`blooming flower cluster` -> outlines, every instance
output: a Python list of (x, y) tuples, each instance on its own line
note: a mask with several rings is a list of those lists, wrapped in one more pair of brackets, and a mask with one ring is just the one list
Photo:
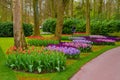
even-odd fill
[(80, 50), (79, 50), (75, 48), (66, 46), (58, 45), (50, 45), (45, 48), (48, 50), (54, 50), (62, 52), (66, 54), (74, 55), (75, 54), (80, 54)]
[(90, 40), (94, 43), (92, 44), (101, 45), (114, 45), (116, 41), (112, 39), (104, 38), (105, 39), (99, 38), (101, 39), (94, 39)]
[(78, 43), (83, 43), (92, 44), (92, 41), (88, 40), (73, 40), (73, 42)]
[(89, 37), (93, 39), (93, 38), (97, 39), (96, 38), (100, 39), (104, 39), (108, 37), (101, 35), (90, 35)]
[(80, 50), (77, 49), (73, 47), (60, 45), (50, 45), (45, 48), (48, 50), (57, 51), (62, 52), (68, 57), (66, 58), (78, 59), (80, 55)]
[(93, 45), (84, 43), (78, 42), (61, 42), (63, 43), (59, 43), (64, 46), (69, 46), (74, 47), (78, 49), (82, 52), (90, 52), (92, 47), (92, 46)]
[(109, 39), (96, 39), (97, 41), (106, 42), (113, 42), (114, 44), (115, 40)]
[(78, 42), (62, 42), (61, 45), (67, 46), (71, 46), (77, 48), (84, 48), (91, 47), (91, 45), (89, 44)]

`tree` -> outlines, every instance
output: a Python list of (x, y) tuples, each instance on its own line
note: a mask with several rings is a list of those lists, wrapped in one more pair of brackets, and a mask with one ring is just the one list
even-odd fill
[(90, 4), (89, 0), (86, 0), (86, 34), (90, 34)]
[(39, 17), (38, 4), (39, 3), (38, 0), (33, 0), (33, 4), (34, 16), (34, 34), (32, 35), (37, 36), (41, 35), (40, 34), (39, 25)]
[(17, 49), (22, 48), (23, 49), (27, 48), (27, 44), (26, 43), (24, 34), (22, 24), (22, 11), (21, 4), (21, 0), (13, 0), (13, 24), (14, 28), (13, 26), (14, 36), (14, 45)]
[(67, 2), (70, 0), (58, 0), (56, 1), (60, 4), (57, 5), (57, 22), (55, 32), (55, 38), (56, 36), (59, 40), (60, 42), (61, 38), (62, 31), (63, 25), (64, 16), (64, 12)]

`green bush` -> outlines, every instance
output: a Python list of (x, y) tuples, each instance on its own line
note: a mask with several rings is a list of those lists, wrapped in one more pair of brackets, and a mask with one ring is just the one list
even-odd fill
[(56, 19), (49, 18), (51, 19), (47, 19), (43, 24), (43, 31), (45, 32), (49, 32), (54, 33), (55, 31), (56, 23)]
[(106, 21), (91, 21), (91, 34), (100, 35), (108, 35), (109, 30), (106, 26)]
[(71, 31), (72, 27), (73, 26), (77, 26), (77, 25), (79, 22), (79, 20), (74, 18), (66, 18), (65, 20), (64, 18), (63, 29), (62, 33), (65, 34), (72, 34), (72, 29)]
[[(106, 20), (101, 21), (97, 20), (91, 20), (90, 27), (91, 25), (91, 34), (95, 35), (93, 34), (98, 35), (108, 35), (109, 33), (118, 32), (120, 31), (120, 21), (116, 20), (108, 20), (110, 21)], [(85, 32), (85, 24), (86, 26), (85, 20), (80, 20), (80, 22), (78, 26), (77, 27), (77, 32)]]
[(34, 39), (30, 39), (29, 38), (28, 43), (31, 47), (31, 45), (38, 46), (47, 46), (49, 44), (58, 44), (60, 42), (57, 40), (46, 40)]
[(53, 72), (57, 71), (59, 72), (65, 70), (66, 58), (63, 53), (58, 52), (54, 51), (44, 51), (40, 53), (36, 52), (27, 53), (29, 52), (27, 52), (23, 54), (24, 53), (21, 53), (17, 52), (13, 54), (9, 54), (6, 62), (6, 65), (12, 69), (17, 70), (29, 72), (36, 72), (40, 73), (45, 72)]
[[(62, 33), (65, 34), (71, 34), (72, 33), (71, 29), (74, 24), (76, 26), (78, 22), (79, 24), (79, 20), (74, 18), (67, 18), (65, 19), (64, 20), (63, 25), (63, 29)], [(43, 23), (43, 31), (45, 32), (49, 32), (54, 33), (55, 31), (56, 23), (56, 19), (50, 19), (52, 18), (48, 19)]]
[(76, 32), (85, 32), (86, 28), (86, 24), (85, 20), (81, 19), (83, 20), (79, 20), (79, 22), (76, 27)]
[(33, 34), (33, 26), (30, 24), (23, 23), (23, 27), (25, 36), (29, 36)]
[[(103, 35), (108, 35), (109, 33), (118, 32), (120, 31), (120, 21), (118, 20), (91, 20), (90, 27), (91, 25), (91, 34), (95, 34), (98, 35), (96, 34)], [(76, 27), (76, 32), (85, 32), (86, 28), (86, 21), (84, 19), (80, 20), (73, 18), (66, 18), (65, 20), (64, 18), (63, 28), (63, 32), (61, 33), (66, 34), (71, 34), (71, 32), (72, 34), (71, 29), (74, 24)], [(55, 31), (56, 23), (56, 19), (50, 19), (46, 20), (43, 24), (43, 30), (45, 31), (54, 33)]]
[[(13, 23), (11, 22), (4, 22), (0, 23), (0, 37), (13, 37)], [(25, 36), (29, 36), (32, 35), (33, 31), (33, 26), (31, 24), (27, 24), (23, 23), (23, 27)]]

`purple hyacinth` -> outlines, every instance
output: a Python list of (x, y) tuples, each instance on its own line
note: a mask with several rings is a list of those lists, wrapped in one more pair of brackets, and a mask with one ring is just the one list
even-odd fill
[(96, 41), (106, 42), (110, 42), (114, 43), (115, 41), (116, 40), (108, 39), (96, 39)]
[(62, 52), (66, 54), (74, 55), (75, 54), (80, 54), (80, 50), (79, 50), (75, 48), (66, 46), (58, 45), (50, 45), (45, 48), (48, 50), (54, 50)]
[(82, 43), (92, 44), (92, 41), (86, 40), (73, 40), (73, 42)]
[(69, 39), (74, 40), (86, 40), (86, 38), (82, 37), (69, 37)]
[(62, 42), (61, 45), (74, 47), (77, 48), (86, 48), (90, 47), (91, 49), (92, 45), (90, 44), (83, 43), (77, 42)]
[(96, 38), (100, 39), (104, 39), (108, 37), (101, 35), (90, 35), (89, 37), (93, 39), (95, 38), (96, 40)]

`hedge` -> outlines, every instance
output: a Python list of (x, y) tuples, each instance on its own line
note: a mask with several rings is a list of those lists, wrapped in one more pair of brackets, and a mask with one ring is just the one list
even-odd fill
[[(119, 32), (120, 30), (120, 21), (118, 20), (96, 20), (98, 21), (94, 20), (91, 20), (91, 24), (90, 22), (91, 28), (91, 34), (107, 35), (110, 33), (117, 32)], [(85, 32), (86, 28), (86, 21), (85, 20), (81, 20), (73, 18), (66, 18), (68, 19), (64, 19), (63, 28), (63, 29), (62, 33), (65, 34), (71, 34), (71, 32), (72, 34), (71, 29), (74, 24), (76, 27), (76, 32)], [(55, 31), (56, 23), (56, 19), (47, 19), (43, 24), (43, 31), (47, 32), (51, 32), (54, 33)]]
[[(0, 37), (13, 37), (13, 23), (11, 22), (0, 22)], [(25, 36), (29, 36), (32, 35), (33, 31), (33, 26), (30, 24), (23, 23), (23, 27)]]
[[(62, 33), (65, 34), (71, 34), (72, 33), (71, 29), (73, 25), (76, 26), (77, 24), (78, 22), (79, 24), (79, 20), (74, 18), (68, 18), (64, 19), (63, 25), (63, 29)], [(43, 23), (43, 30), (44, 32), (48, 32), (55, 33), (56, 21), (56, 19), (53, 19), (52, 18), (45, 20)]]

